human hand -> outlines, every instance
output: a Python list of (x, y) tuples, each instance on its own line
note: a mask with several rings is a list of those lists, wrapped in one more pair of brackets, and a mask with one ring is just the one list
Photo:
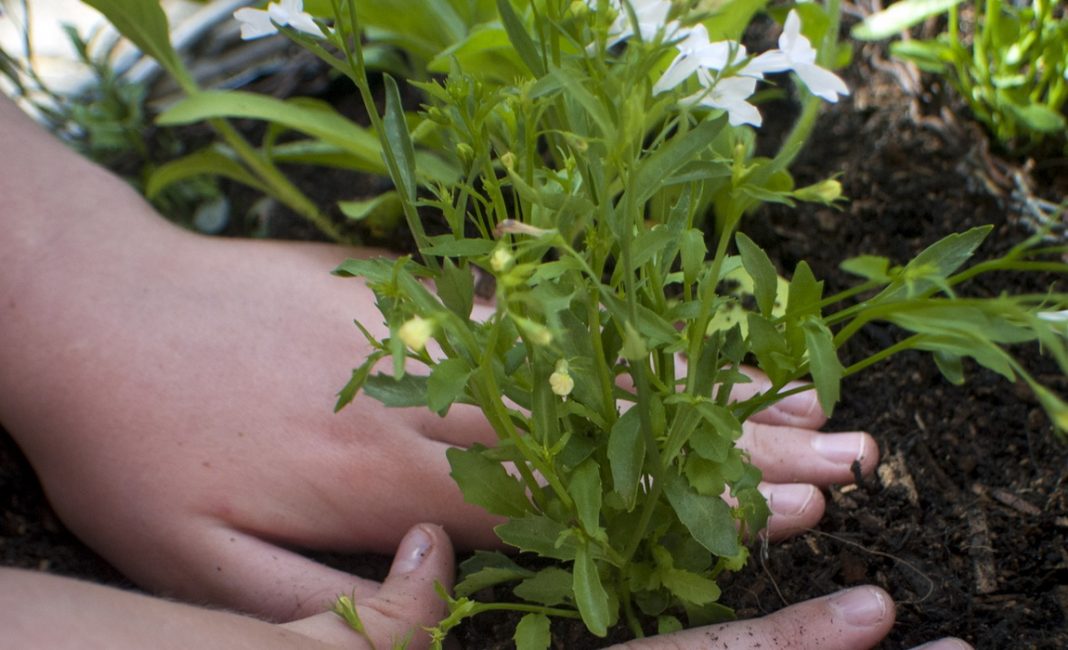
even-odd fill
[[(53, 290), (24, 290), (18, 300), (25, 315), (23, 340), (44, 337), (53, 344), (46, 360), (36, 357), (41, 345), (14, 346), (2, 367), (34, 371), (2, 375), (4, 420), (32, 461), (58, 513), (76, 533), (138, 583), (181, 598), (218, 603), (282, 621), (319, 611), (338, 593), (370, 593), (375, 584), (317, 564), (289, 549), (392, 552), (401, 532), (420, 520), (444, 524), (463, 549), (498, 545), (491, 529), (499, 521), (463, 501), (451, 479), (444, 451), (449, 445), (492, 444), (496, 438), (475, 409), (456, 406), (444, 420), (423, 409), (390, 410), (363, 396), (335, 416), (331, 397), (367, 350), (350, 320), (374, 313), (371, 293), (356, 281), (333, 278), (327, 272), (352, 252), (336, 247), (307, 244), (207, 240), (166, 230), (141, 238), (139, 248), (125, 246), (93, 255), (88, 247), (68, 262), (97, 270), (83, 278), (56, 277), (70, 294), (58, 301)], [(822, 495), (809, 484), (851, 481), (850, 462), (861, 455), (865, 471), (875, 465), (875, 444), (861, 434), (818, 435), (814, 431), (825, 419), (811, 397), (800, 396), (753, 418), (742, 441), (766, 476), (765, 490), (775, 510), (769, 534), (774, 538), (816, 524), (823, 511)], [(837, 461), (822, 458), (810, 440), (843, 440), (851, 450)], [(41, 403), (58, 385), (76, 386), (61, 402)]]
[[(862, 650), (876, 645), (890, 630), (894, 621), (894, 605), (888, 594), (876, 587), (865, 586), (847, 589), (831, 595), (795, 604), (760, 618), (694, 628), (667, 635), (637, 640), (613, 647), (613, 650), (677, 650), (713, 648), (728, 650)], [(915, 650), (971, 650), (971, 646), (958, 639), (947, 638), (925, 644)]]
[[(444, 451), (449, 445), (492, 444), (497, 439), (476, 409), (456, 405), (444, 419), (424, 409), (390, 410), (362, 396), (341, 413), (332, 414), (333, 396), (368, 349), (351, 321), (359, 317), (375, 330), (373, 296), (360, 282), (332, 277), (328, 272), (354, 251), (320, 244), (206, 239), (168, 226), (121, 181), (70, 153), (0, 101), (0, 141), (22, 155), (0, 161), (0, 220), (9, 236), (0, 239), (0, 250), (11, 271), (0, 275), (0, 417), (30, 459), (59, 515), (76, 534), (139, 584), (181, 598), (218, 604), (286, 621), (320, 610), (340, 593), (372, 594), (378, 585), (317, 564), (291, 549), (393, 552), (402, 532), (421, 520), (442, 523), (463, 549), (498, 545), (491, 527), (499, 521), (465, 502), (450, 478)], [(771, 538), (815, 524), (823, 510), (822, 496), (810, 486), (851, 480), (850, 462), (859, 456), (865, 472), (875, 466), (875, 444), (864, 434), (817, 435), (824, 418), (812, 396), (797, 396), (754, 417), (741, 441), (764, 472), (772, 505)], [(65, 178), (64, 192), (53, 191), (52, 178)]]
[(445, 603), (436, 593), (435, 582), (449, 589), (454, 573), (452, 547), (442, 528), (424, 524), (413, 527), (403, 539), (388, 577), (374, 594), (356, 599), (355, 607), (366, 635), (358, 635), (342, 618), (329, 611), (279, 626), (225, 611), (211, 610), (30, 571), (0, 569), (0, 648), (47, 648), (51, 650), (91, 648), (107, 648), (114, 650), (213, 648), (229, 650), (247, 648), (259, 650), (347, 648), (351, 650), (396, 647), (408, 638), (407, 648), (414, 650), (427, 647), (430, 639), (423, 629), (434, 625), (445, 615)]
[[(403, 539), (389, 576), (375, 595), (356, 600), (356, 606), (367, 637), (358, 637), (336, 614), (322, 613), (286, 624), (275, 625), (231, 613), (209, 610), (57, 577), (24, 571), (0, 570), (0, 624), (11, 647), (54, 649), (92, 647), (124, 648), (254, 648), (265, 650), (288, 648), (344, 648), (393, 647), (397, 640), (410, 638), (410, 649), (426, 648), (428, 640), (422, 628), (432, 625), (444, 614), (444, 605), (433, 589), (436, 582), (449, 586), (453, 572), (451, 546), (441, 528), (420, 524)], [(855, 650), (874, 646), (890, 629), (894, 619), (893, 603), (885, 592), (875, 587), (859, 587), (791, 606), (761, 618), (702, 627), (614, 646), (618, 650), (676, 650), (710, 648), (745, 650), (787, 648), (793, 650)], [(956, 639), (945, 639), (922, 647), (927, 650), (970, 650), (970, 646)]]

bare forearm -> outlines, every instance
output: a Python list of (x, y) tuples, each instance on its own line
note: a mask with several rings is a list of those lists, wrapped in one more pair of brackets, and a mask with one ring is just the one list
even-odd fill
[(4, 630), (0, 646), (14, 648), (46, 648), (58, 650), (65, 648), (109, 648), (114, 650), (152, 648), (200, 649), (223, 648), (234, 650), (245, 648), (261, 650), (286, 649), (317, 650), (334, 647), (264, 622), (230, 613), (203, 609), (58, 577), (0, 568), (0, 629)]

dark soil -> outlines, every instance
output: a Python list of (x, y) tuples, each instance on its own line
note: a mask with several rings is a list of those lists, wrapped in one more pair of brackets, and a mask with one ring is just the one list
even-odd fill
[[(882, 648), (908, 648), (945, 635), (961, 636), (979, 648), (1068, 648), (1068, 445), (1055, 439), (1046, 416), (1026, 388), (974, 368), (965, 387), (950, 386), (927, 356), (906, 353), (848, 380), (828, 430), (868, 430), (879, 440), (883, 461), (878, 473), (858, 484), (829, 489), (827, 514), (818, 529), (755, 554), (748, 570), (728, 580), (723, 601), (744, 617), (758, 616), (802, 600), (863, 583), (882, 585), (898, 602), (898, 621)], [(799, 210), (767, 209), (753, 216), (746, 227), (786, 272), (804, 258), (832, 291), (850, 282), (836, 267), (846, 257), (863, 253), (886, 255), (900, 264), (944, 235), (984, 223), (996, 226), (981, 254), (999, 253), (1030, 234), (985, 161), (983, 140), (967, 127), (946, 126), (937, 94), (921, 96), (914, 105), (895, 78), (865, 63), (878, 55), (867, 52), (850, 73), (854, 96), (826, 110), (806, 151), (793, 170), (800, 185), (839, 170), (849, 203), (840, 211), (803, 205)], [(124, 579), (65, 530), (47, 504), (31, 469), (6, 433), (0, 437), (0, 550), (5, 565), (35, 568), (115, 584)], [(461, 643), (468, 648), (509, 648), (514, 620), (487, 617), (461, 630)], [(1063, 279), (1006, 277), (984, 279), (970, 290), (983, 296), (1005, 291), (1040, 291)], [(844, 355), (856, 360), (898, 339), (896, 331), (875, 326), (852, 342)], [(1018, 355), (1043, 383), (1068, 396), (1068, 380), (1030, 348)], [(598, 642), (567, 626), (554, 624), (558, 648), (594, 648)], [(1062, 197), (1066, 188), (1054, 186), (1064, 161), (1047, 161), (1035, 190)], [(368, 566), (367, 575), (382, 575), (381, 558), (353, 558), (345, 568)], [(293, 234), (281, 227), (272, 233)]]

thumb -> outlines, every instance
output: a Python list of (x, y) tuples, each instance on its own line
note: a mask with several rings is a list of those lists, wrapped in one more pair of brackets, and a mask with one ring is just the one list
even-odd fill
[[(389, 574), (378, 591), (373, 596), (356, 599), (356, 609), (368, 640), (375, 648), (394, 647), (408, 640), (406, 647), (415, 649), (428, 647), (429, 639), (423, 628), (437, 624), (445, 614), (445, 604), (436, 592), (435, 584), (440, 583), (447, 589), (451, 589), (454, 576), (454, 558), (452, 544), (442, 528), (431, 524), (420, 524), (413, 527), (401, 541)], [(355, 633), (340, 617), (332, 613), (325, 613), (288, 624), (285, 627), (316, 639), (341, 646), (352, 646)]]

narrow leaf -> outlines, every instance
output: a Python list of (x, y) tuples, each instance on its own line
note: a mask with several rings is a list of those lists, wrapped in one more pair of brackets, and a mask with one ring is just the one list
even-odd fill
[(578, 546), (574, 563), (573, 586), (576, 602), (583, 621), (591, 633), (599, 637), (604, 637), (607, 633), (607, 629), (610, 617), (608, 602), (608, 596), (602, 584), (597, 566), (591, 555), (588, 543), (583, 543)]
[(840, 397), (840, 384), (844, 370), (837, 355), (833, 334), (821, 320), (807, 319), (802, 326), (809, 357), (809, 367), (816, 389), (819, 402), (829, 417)]
[(767, 254), (747, 236), (740, 232), (736, 236), (736, 241), (744, 267), (752, 279), (754, 286), (753, 292), (761, 312), (764, 316), (770, 316), (775, 306), (775, 301), (778, 283), (778, 275)]
[(383, 122), (385, 145), (389, 147), (396, 164), (396, 170), (391, 170), (396, 176), (393, 181), (398, 184), (398, 188), (409, 202), (415, 202), (417, 186), (414, 149), (408, 128), (399, 89), (395, 80), (387, 73), (383, 77), (386, 93), (386, 98)]
[(508, 37), (523, 63), (535, 77), (542, 77), (545, 73), (545, 68), (534, 42), (531, 38), (515, 11), (509, 0), (497, 0), (497, 8)]

